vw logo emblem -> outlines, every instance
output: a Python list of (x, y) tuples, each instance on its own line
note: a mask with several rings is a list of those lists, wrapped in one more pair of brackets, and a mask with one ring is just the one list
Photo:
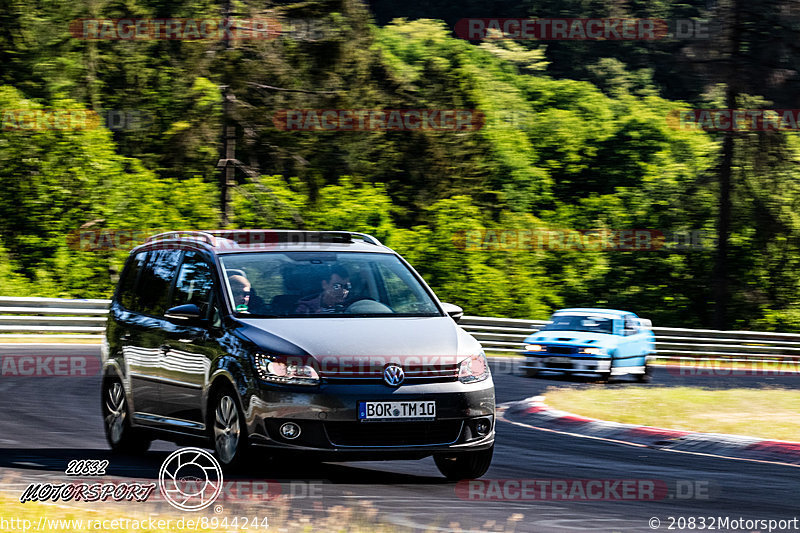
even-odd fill
[(405, 377), (402, 367), (393, 364), (386, 367), (383, 372), (383, 378), (387, 385), (392, 386), (398, 386), (404, 381)]

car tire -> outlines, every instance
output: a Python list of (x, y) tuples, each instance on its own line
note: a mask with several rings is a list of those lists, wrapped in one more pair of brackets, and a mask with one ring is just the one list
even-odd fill
[(615, 354), (611, 352), (610, 357), (611, 355), (608, 372), (602, 373), (599, 381), (603, 383), (610, 383), (611, 381), (615, 364)]
[(484, 475), (488, 469), (492, 460), (494, 445), (485, 450), (466, 452), (451, 455), (439, 454), (434, 455), (434, 460), (437, 467), (442, 474), (450, 481), (457, 481), (467, 479), (475, 479)]
[(637, 382), (642, 383), (650, 383), (652, 380), (652, 369), (649, 363), (645, 363), (644, 373), (636, 375)]
[(132, 427), (130, 421), (130, 414), (123, 385), (118, 379), (105, 380), (102, 390), (102, 411), (106, 438), (113, 452), (128, 454), (141, 454), (148, 450), (153, 441), (142, 430)]
[(243, 465), (249, 450), (248, 437), (245, 420), (236, 395), (232, 388), (226, 386), (213, 394), (208, 413), (211, 446), (224, 471), (234, 471)]
[(539, 370), (529, 369), (525, 369), (524, 373), (526, 377), (533, 378), (537, 377), (539, 374)]

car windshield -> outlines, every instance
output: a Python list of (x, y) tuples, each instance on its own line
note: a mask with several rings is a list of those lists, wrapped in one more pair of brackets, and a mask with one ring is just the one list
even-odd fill
[(553, 315), (550, 323), (543, 327), (541, 331), (557, 330), (562, 331), (578, 331), (613, 334), (613, 319), (606, 317), (594, 315)]
[(227, 295), (238, 316), (267, 317), (301, 317), (430, 316), (443, 316), (430, 295), (408, 268), (394, 254), (347, 252), (261, 252), (226, 255), (220, 258), (225, 274)]

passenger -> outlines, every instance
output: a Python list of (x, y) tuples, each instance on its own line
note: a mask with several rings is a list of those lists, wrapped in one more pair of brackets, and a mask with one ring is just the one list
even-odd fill
[(340, 265), (331, 266), (329, 277), (321, 281), (321, 285), (322, 291), (317, 295), (300, 300), (295, 313), (304, 314), (322, 314), (335, 313), (343, 311), (345, 302), (349, 294), (352, 287), (349, 274), (345, 268)]
[(230, 276), (229, 281), (233, 295), (235, 311), (240, 312), (248, 312), (251, 293), (251, 282), (244, 276), (238, 274)]

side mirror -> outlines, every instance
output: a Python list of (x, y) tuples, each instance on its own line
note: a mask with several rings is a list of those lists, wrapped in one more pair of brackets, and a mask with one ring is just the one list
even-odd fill
[(649, 328), (647, 329), (652, 329), (652, 324), (651, 320), (647, 319), (640, 318), (639, 321), (642, 327)]
[(200, 323), (202, 318), (200, 308), (194, 304), (186, 304), (184, 305), (176, 306), (166, 311), (165, 318), (174, 323), (187, 325)]
[(459, 322), (462, 317), (463, 317), (464, 313), (462, 308), (456, 305), (442, 302), (442, 306), (443, 310), (456, 322)]

